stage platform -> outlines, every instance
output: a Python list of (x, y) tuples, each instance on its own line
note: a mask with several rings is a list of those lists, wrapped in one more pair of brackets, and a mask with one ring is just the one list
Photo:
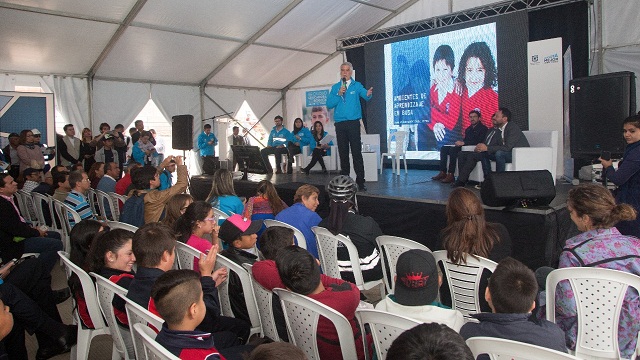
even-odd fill
[[(385, 234), (399, 236), (414, 240), (423, 244), (434, 250), (438, 249), (438, 232), (446, 226), (445, 206), (449, 194), (453, 189), (450, 185), (431, 180), (437, 171), (410, 169), (406, 175), (403, 170), (400, 176), (393, 174), (390, 169), (385, 169), (376, 182), (367, 182), (367, 192), (358, 192), (357, 199), (360, 214), (373, 217), (378, 223)], [(509, 231), (513, 245), (512, 256), (526, 264), (533, 269), (543, 265), (556, 265), (558, 255), (566, 239), (579, 233), (577, 229), (570, 219), (566, 206), (566, 200), (571, 184), (556, 184), (557, 196), (548, 208), (519, 208), (506, 210), (502, 208), (485, 207), (487, 221), (503, 223)], [(267, 178), (274, 184), (279, 194), (287, 204), (292, 204), (295, 190), (304, 183), (313, 184), (321, 190), (320, 203), (317, 211), (322, 218), (328, 215), (328, 197), (323, 188), (338, 172), (328, 174), (313, 173), (309, 175), (295, 173), (266, 175), (250, 174), (247, 181), (239, 180), (235, 181), (235, 189), (238, 196), (253, 197), (258, 182)], [(205, 200), (211, 187), (211, 177), (206, 175), (191, 177), (191, 194), (198, 200)], [(480, 197), (479, 191), (470, 185), (467, 187)]]

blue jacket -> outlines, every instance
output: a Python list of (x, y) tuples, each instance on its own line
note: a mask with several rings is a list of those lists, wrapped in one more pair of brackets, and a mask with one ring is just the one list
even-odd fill
[(275, 217), (276, 220), (284, 222), (295, 227), (302, 232), (307, 243), (307, 250), (316, 258), (318, 258), (318, 252), (314, 233), (312, 232), (311, 228), (318, 225), (322, 219), (320, 217), (317, 213), (310, 210), (301, 202), (298, 202), (278, 213)]
[[(198, 137), (197, 143), (198, 149), (200, 152), (201, 156), (215, 156), (215, 147), (218, 143), (216, 136), (211, 131), (208, 135), (203, 131)], [(213, 146), (207, 143), (212, 140), (214, 141)]]
[[(282, 145), (287, 145), (288, 141), (292, 141), (293, 137), (290, 131), (283, 126), (281, 130), (277, 132), (276, 126), (274, 126), (271, 131), (269, 135), (268, 142), (267, 146), (276, 147)], [(281, 138), (285, 139), (284, 141), (280, 140), (274, 140), (274, 138)]]
[(333, 85), (329, 93), (326, 104), (329, 109), (335, 108), (334, 113), (334, 120), (336, 123), (350, 120), (358, 120), (362, 118), (362, 113), (359, 98), (361, 97), (367, 101), (371, 99), (371, 96), (367, 96), (367, 89), (360, 83), (351, 78), (351, 82), (347, 90), (343, 96), (339, 96), (338, 93), (342, 85), (341, 81)]
[[(309, 150), (310, 150), (309, 154), (311, 154), (314, 148), (318, 147), (318, 143), (313, 136), (314, 135), (311, 135), (312, 141), (311, 141)], [(326, 150), (328, 152), (325, 154), (329, 155), (331, 154), (331, 150), (330, 148)], [(328, 132), (324, 131), (323, 136), (323, 138), (328, 135)], [(333, 141), (331, 141), (327, 144), (330, 146), (332, 146), (334, 145)]]
[(158, 189), (159, 190), (165, 190), (171, 187), (172, 185), (172, 173), (165, 169), (161, 172), (159, 177), (160, 179), (160, 185)]
[[(304, 127), (300, 129), (300, 131), (296, 134), (295, 135), (292, 131), (291, 134), (291, 142), (299, 142), (301, 147), (305, 146), (310, 145), (313, 143), (313, 138), (311, 133), (309, 129)], [(301, 137), (299, 141), (296, 137), (296, 135)]]

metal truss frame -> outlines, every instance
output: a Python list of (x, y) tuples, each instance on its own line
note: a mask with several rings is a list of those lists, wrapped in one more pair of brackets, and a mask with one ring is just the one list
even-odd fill
[(519, 11), (532, 11), (566, 4), (579, 1), (591, 1), (589, 0), (511, 0), (487, 5), (423, 20), (354, 36), (338, 39), (336, 40), (337, 50), (342, 51), (353, 48), (362, 46), (368, 43), (390, 39), (410, 34), (419, 33), (425, 31), (433, 30), (487, 18), (496, 17), (501, 15)]

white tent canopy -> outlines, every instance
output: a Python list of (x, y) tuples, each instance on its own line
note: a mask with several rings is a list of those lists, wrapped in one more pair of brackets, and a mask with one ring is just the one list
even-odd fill
[[(336, 51), (336, 39), (494, 3), (489, 0), (207, 0), (1, 0), (0, 5), (0, 85), (0, 90), (14, 91), (16, 85), (36, 85), (56, 94), (56, 109), (71, 123), (96, 129), (100, 122), (116, 123), (132, 120), (151, 97), (168, 119), (171, 115), (193, 113), (199, 126), (199, 119), (238, 110), (243, 101), (249, 101), (255, 113), (269, 124), (274, 114), (283, 114), (288, 118), (299, 116), (300, 109), (293, 100), (300, 89), (324, 86), (337, 80), (339, 64), (343, 61), (342, 53)], [(594, 0), (592, 7), (592, 74), (626, 70), (640, 72), (640, 32), (632, 31), (640, 19), (636, 0)]]

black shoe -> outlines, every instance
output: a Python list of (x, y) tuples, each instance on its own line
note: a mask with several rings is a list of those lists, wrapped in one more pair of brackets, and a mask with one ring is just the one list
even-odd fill
[(363, 182), (362, 184), (358, 184), (358, 191), (366, 192), (367, 190), (367, 188), (365, 184)]
[(309, 175), (309, 169), (305, 167), (306, 168), (302, 168), (301, 171), (303, 173), (307, 175)]
[(277, 170), (276, 170), (275, 174), (283, 174), (283, 172), (279, 169)]
[(36, 360), (45, 360), (58, 355), (69, 352), (76, 343), (77, 341), (77, 325), (67, 325), (66, 328), (65, 334), (56, 340), (57, 344), (46, 347), (40, 347), (36, 354)]
[(451, 187), (455, 188), (460, 187), (465, 187), (465, 183), (460, 181), (456, 181), (451, 184)]
[(55, 302), (56, 305), (61, 303), (67, 300), (71, 295), (70, 289), (68, 287), (63, 289), (53, 291), (53, 298)]
[(287, 170), (287, 174), (292, 174), (293, 172), (291, 168)]
[(328, 172), (326, 169), (322, 169), (322, 173), (325, 174), (329, 173)]

